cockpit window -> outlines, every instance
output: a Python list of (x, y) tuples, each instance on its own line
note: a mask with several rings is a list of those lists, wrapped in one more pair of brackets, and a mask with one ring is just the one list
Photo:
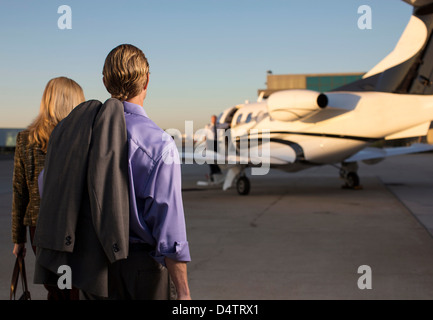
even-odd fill
[(239, 124), (241, 122), (242, 114), (241, 114), (237, 117), (236, 124)]
[(216, 122), (219, 123), (220, 123), (221, 118), (223, 115), (223, 113), (220, 113), (218, 117)]
[(253, 113), (249, 113), (247, 117), (245, 122), (248, 123), (251, 121)]

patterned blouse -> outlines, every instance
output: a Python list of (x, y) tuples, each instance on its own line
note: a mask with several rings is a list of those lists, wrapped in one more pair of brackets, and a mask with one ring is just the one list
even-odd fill
[(38, 177), (44, 166), (45, 158), (46, 154), (37, 145), (31, 146), (29, 140), (29, 130), (23, 130), (17, 136), (14, 162), (13, 185), (12, 214), (12, 242), (17, 244), (26, 242), (26, 226), (36, 226), (37, 217), (39, 212), (40, 200), (38, 184)]

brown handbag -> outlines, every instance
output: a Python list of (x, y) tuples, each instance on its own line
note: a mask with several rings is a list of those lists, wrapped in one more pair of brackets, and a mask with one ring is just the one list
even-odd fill
[(21, 279), (22, 289), (23, 293), (22, 294), (18, 300), (31, 300), (31, 296), (29, 291), (28, 288), (26, 274), (25, 265), (25, 261), (22, 252), (22, 250), (18, 255), (16, 259), (15, 265), (13, 271), (11, 283), (10, 294), (10, 300), (17, 300), (16, 297), (18, 283), (20, 275), (21, 275)]

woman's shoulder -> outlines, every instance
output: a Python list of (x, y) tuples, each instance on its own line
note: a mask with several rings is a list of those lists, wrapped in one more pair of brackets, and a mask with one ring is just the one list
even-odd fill
[(22, 131), (17, 134), (16, 143), (16, 154), (23, 159), (27, 159), (32, 161), (34, 160), (39, 161), (43, 161), (45, 157), (45, 152), (42, 151), (40, 145), (32, 141), (31, 136), (32, 132), (27, 129)]
[(25, 129), (25, 130), (18, 132), (16, 141), (17, 143), (17, 147), (20, 144), (25, 144), (26, 146), (29, 142), (29, 137), (30, 133), (29, 129)]

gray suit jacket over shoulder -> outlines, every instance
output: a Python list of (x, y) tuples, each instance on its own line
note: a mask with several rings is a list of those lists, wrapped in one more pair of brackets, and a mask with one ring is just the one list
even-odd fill
[(35, 277), (35, 283), (51, 283), (55, 281), (58, 267), (64, 263), (72, 268), (72, 282), (75, 287), (100, 296), (108, 296), (107, 270), (110, 263), (127, 258), (129, 241), (129, 202), (128, 179), (128, 153), (126, 128), (123, 105), (119, 100), (109, 99), (104, 104), (95, 100), (85, 102), (76, 107), (53, 131), (49, 143), (45, 165), (43, 181), (43, 192), (34, 240), (37, 250)]

